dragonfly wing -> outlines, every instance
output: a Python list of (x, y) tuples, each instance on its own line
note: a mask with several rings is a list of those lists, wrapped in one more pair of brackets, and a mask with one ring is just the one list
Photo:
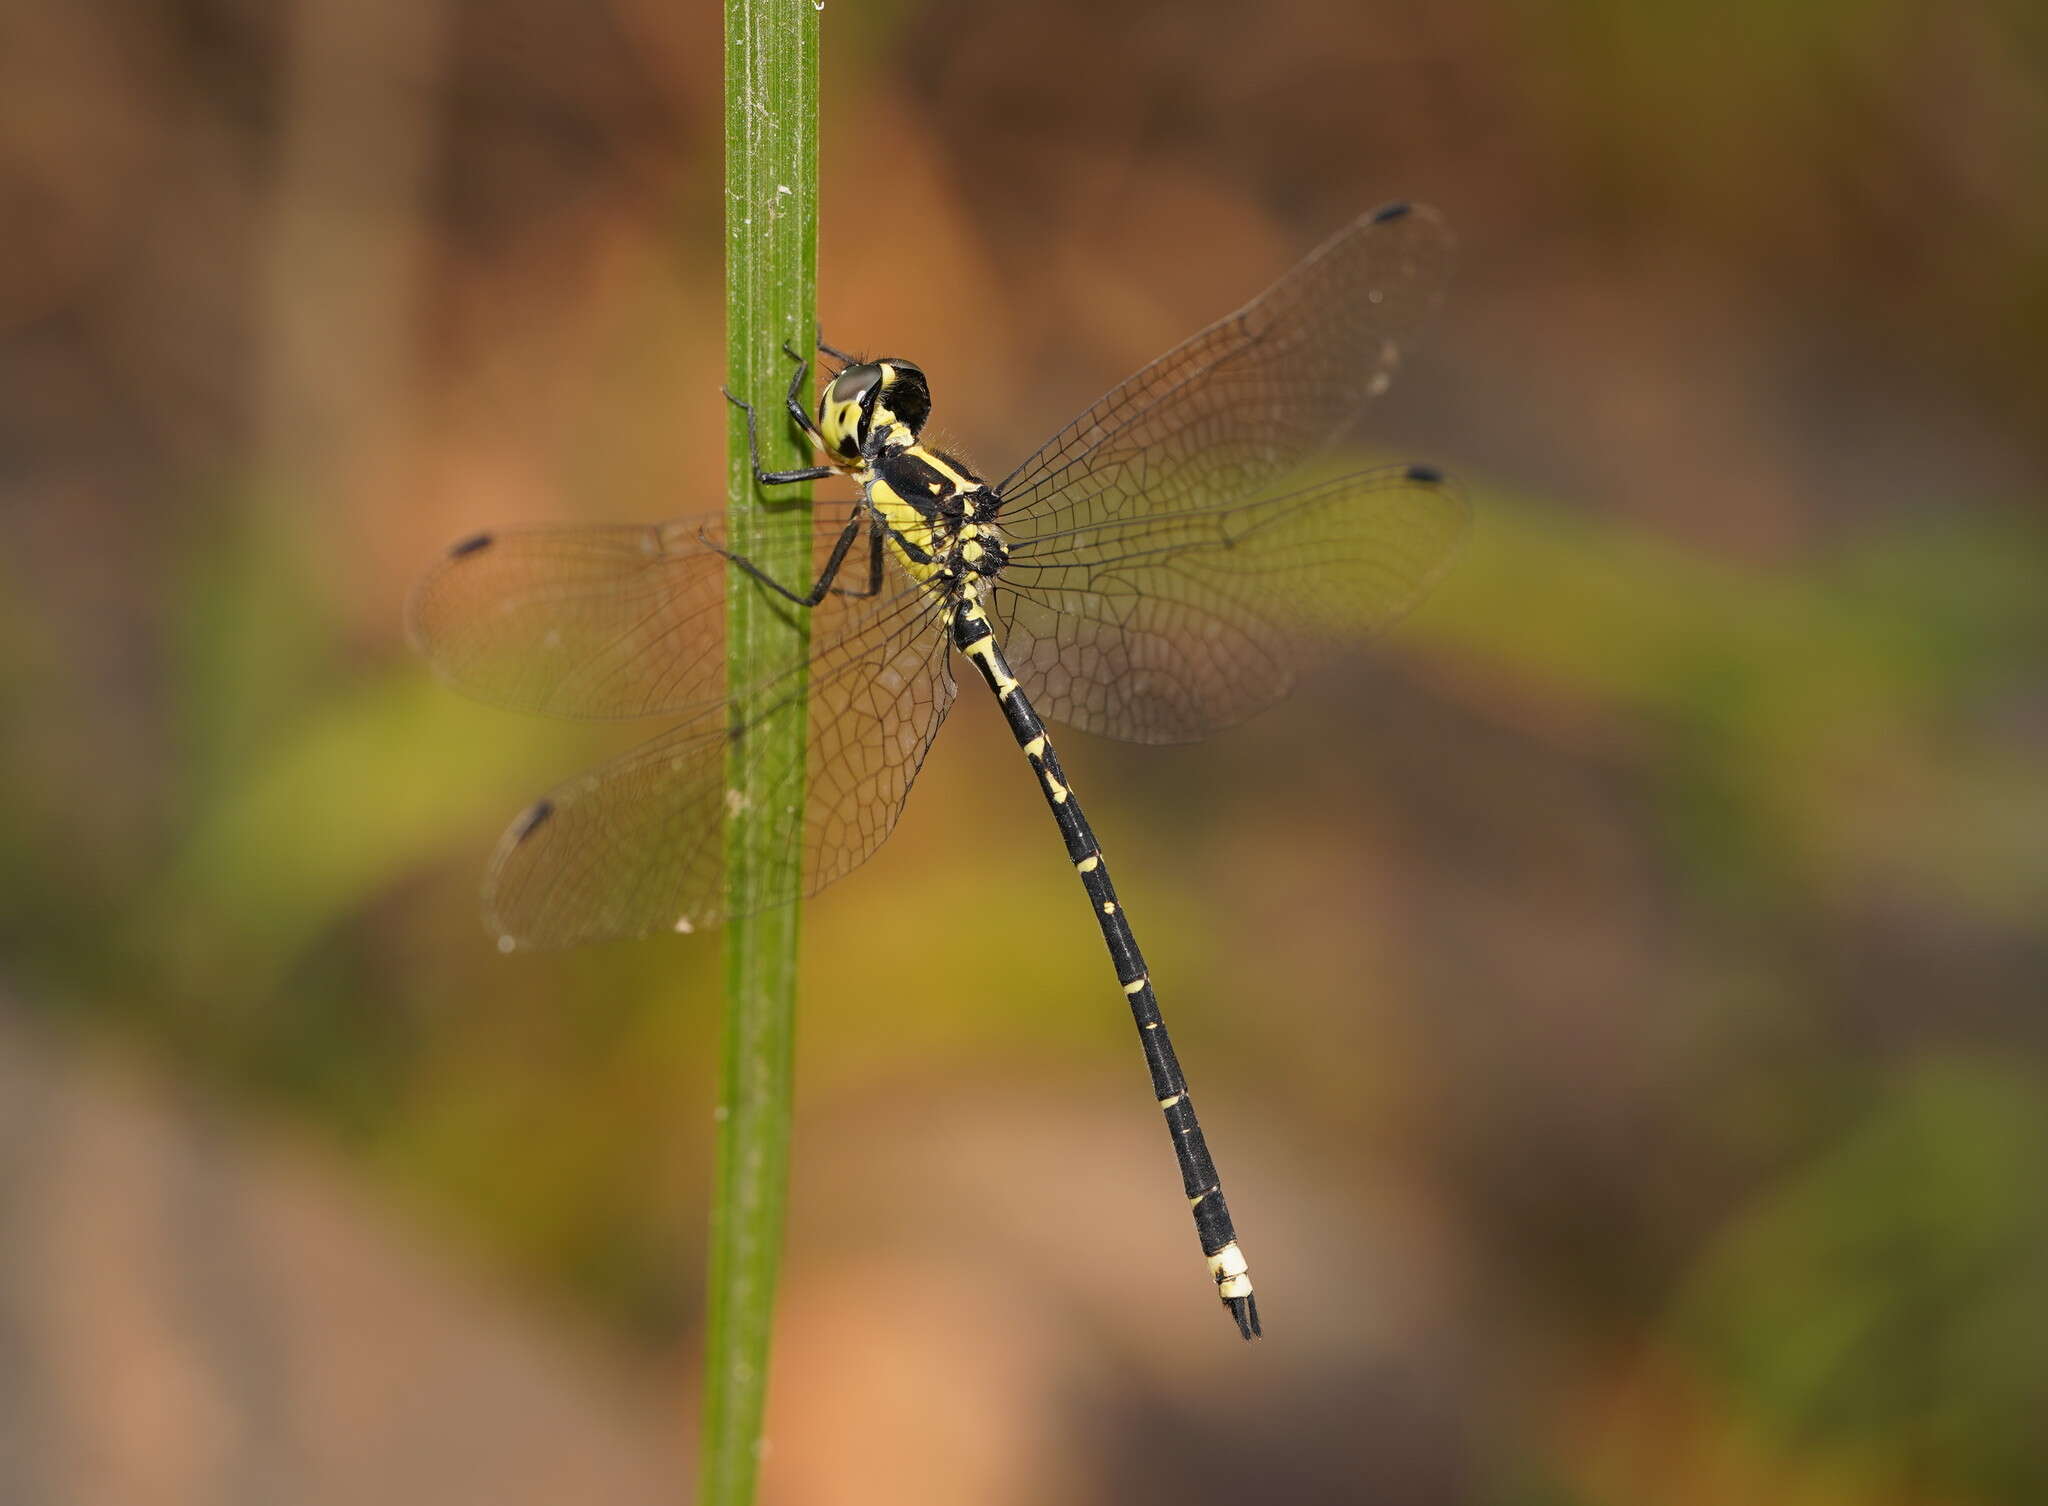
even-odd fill
[[(565, 784), (519, 817), (502, 839), (486, 881), (485, 909), (502, 947), (562, 947), (587, 941), (702, 929), (728, 920), (724, 890), (725, 755), (732, 740), (746, 735), (719, 701), (631, 753)], [(954, 694), (939, 604), (892, 570), (882, 604), (869, 603), (862, 630), (815, 646), (809, 677), (808, 796), (804, 823), (789, 823), (789, 840), (803, 843), (804, 893), (813, 893), (867, 859), (889, 833)], [(793, 786), (773, 799), (793, 810), (800, 793)]]
[(1007, 655), (1044, 715), (1095, 734), (1148, 744), (1189, 741), (1242, 719), (1285, 695), (1299, 670), (1330, 646), (1366, 636), (1403, 616), (1441, 575), (1468, 520), (1466, 499), (1436, 472), (1420, 467), (1393, 467), (1342, 476), (1286, 494), (1229, 507), (1133, 516), (1015, 545), (998, 595)]
[(1407, 342), (1440, 301), (1452, 259), (1452, 240), (1438, 215), (1423, 206), (1392, 205), (1363, 217), (1337, 234), (1244, 308), (1195, 335), (1118, 385), (1053, 437), (998, 487), (1004, 527), (1023, 537), (1088, 527), (1144, 513), (1175, 513), (1248, 500), (1336, 437), (1390, 382)]
[(804, 861), (806, 893), (813, 893), (848, 873), (872, 855), (893, 828), (924, 758), (956, 695), (942, 601), (920, 589), (906, 587), (885, 628), (814, 655)]
[[(725, 605), (728, 577), (722, 514), (656, 525), (559, 527), (479, 535), (454, 546), (414, 591), (407, 606), (408, 632), (439, 675), (468, 694), (511, 708), (575, 717), (630, 718), (684, 713), (725, 700)], [(880, 600), (831, 594), (813, 610), (813, 640), (819, 649), (863, 633)], [(844, 511), (829, 507), (816, 519), (798, 508), (766, 515), (765, 527), (799, 530), (812, 536), (812, 558), (821, 568), (848, 519)], [(866, 585), (866, 544), (849, 553), (840, 584), (859, 590)], [(801, 592), (815, 576), (783, 583)]]

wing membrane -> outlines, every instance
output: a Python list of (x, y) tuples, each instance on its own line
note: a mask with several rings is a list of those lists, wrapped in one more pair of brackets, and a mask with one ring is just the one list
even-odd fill
[[(726, 558), (717, 552), (725, 537), (724, 517), (714, 514), (656, 525), (559, 527), (481, 535), (454, 547), (414, 591), (407, 608), (408, 632), (439, 675), (470, 695), (516, 709), (585, 718), (631, 718), (682, 713), (724, 700)], [(886, 599), (831, 595), (812, 610), (813, 642), (821, 648), (864, 634)], [(821, 568), (848, 517), (831, 507), (814, 520), (804, 511), (769, 514), (764, 526), (808, 532), (816, 566)], [(859, 591), (867, 586), (867, 550), (864, 542), (848, 556), (839, 585)], [(816, 577), (783, 583), (800, 592)]]
[[(504, 947), (559, 947), (594, 940), (703, 929), (731, 918), (724, 908), (725, 755), (729, 742), (747, 729), (729, 726), (722, 700), (612, 763), (565, 783), (515, 822), (501, 841), (484, 888), (486, 916)], [(789, 840), (803, 842), (804, 893), (813, 893), (863, 863), (889, 834), (954, 694), (939, 602), (892, 569), (885, 602), (866, 611), (862, 629), (816, 646), (810, 669), (806, 821), (789, 825)], [(795, 789), (771, 798), (793, 807)]]
[(1026, 536), (1088, 527), (1139, 513), (1173, 513), (1246, 501), (1333, 439), (1391, 380), (1407, 340), (1440, 300), (1451, 262), (1451, 237), (1433, 210), (1397, 204), (1364, 216), (1326, 242), (1251, 303), (1165, 354), (1113, 389), (1051, 439), (999, 486), (1004, 527)]
[(1184, 742), (1241, 719), (1282, 696), (1319, 645), (1367, 634), (1397, 618), (1433, 583), (1465, 523), (1465, 502), (1432, 471), (1416, 468), (1363, 472), (1275, 496), (1263, 494), (1330, 441), (1390, 382), (1408, 341), (1440, 300), (1451, 260), (1451, 238), (1432, 210), (1394, 205), (1353, 222), (1252, 302), (1134, 374), (1056, 435), (999, 487), (1012, 560), (1002, 579), (1008, 653), (1045, 715), (1102, 735), (1143, 742)]
[(1396, 467), (1343, 476), (1284, 495), (1230, 507), (1125, 517), (1015, 544), (1000, 598), (1007, 655), (1044, 715), (1099, 735), (1146, 743), (1187, 742), (1247, 716), (1286, 695), (1299, 673), (1333, 645), (1367, 636), (1402, 616), (1439, 577), (1468, 521), (1464, 498), (1432, 470)]

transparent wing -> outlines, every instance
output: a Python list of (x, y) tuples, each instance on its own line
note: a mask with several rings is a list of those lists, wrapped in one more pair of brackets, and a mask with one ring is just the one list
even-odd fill
[(1433, 210), (1396, 204), (1355, 221), (1245, 307), (1143, 368), (1067, 426), (999, 487), (1012, 559), (1002, 578), (1007, 653), (1045, 716), (1103, 735), (1141, 742), (1187, 741), (1248, 715), (1282, 696), (1319, 645), (1372, 632), (1408, 610), (1440, 573), (1467, 518), (1464, 500), (1432, 471), (1417, 467), (1358, 473), (1273, 497), (1260, 495), (1337, 435), (1391, 380), (1406, 344), (1440, 300), (1451, 260), (1451, 239)]
[[(455, 546), (413, 592), (406, 609), (409, 635), (440, 676), (468, 694), (515, 709), (586, 718), (631, 718), (683, 713), (724, 699), (726, 559), (717, 552), (725, 537), (725, 518), (717, 514), (656, 525), (562, 527), (479, 535)], [(815, 651), (864, 635), (888, 599), (837, 594), (811, 609)], [(803, 509), (768, 514), (764, 526), (809, 533), (815, 565), (822, 566), (849, 517), (844, 509), (825, 504), (814, 521)], [(855, 592), (869, 586), (865, 539), (847, 557), (838, 584)], [(811, 586), (814, 574), (784, 584), (799, 592)]]
[(1175, 513), (1245, 501), (1335, 437), (1391, 380), (1406, 340), (1440, 300), (1453, 253), (1450, 236), (1433, 210), (1393, 204), (1367, 215), (1337, 234), (1244, 308), (1197, 334), (1118, 385), (1051, 439), (999, 486), (1003, 526), (1022, 536), (1077, 529), (1142, 513)]
[(1006, 654), (1043, 715), (1100, 735), (1149, 744), (1187, 741), (1239, 720), (1283, 697), (1301, 671), (1332, 644), (1358, 639), (1397, 619), (1422, 597), (1442, 572), (1468, 520), (1467, 502), (1441, 475), (1424, 467), (1395, 467), (1342, 476), (1284, 495), (1227, 507), (1125, 516), (1016, 542), (998, 588)]
[[(564, 785), (520, 816), (502, 839), (486, 882), (485, 909), (502, 947), (556, 947), (603, 939), (702, 929), (730, 918), (724, 908), (725, 755), (730, 741), (747, 731), (730, 725), (721, 699), (640, 748)], [(864, 605), (861, 628), (815, 644), (811, 662), (806, 817), (789, 825), (789, 840), (803, 843), (804, 893), (813, 893), (865, 861), (891, 830), (954, 694), (940, 603), (891, 567), (881, 596)], [(776, 801), (793, 811), (796, 791)]]

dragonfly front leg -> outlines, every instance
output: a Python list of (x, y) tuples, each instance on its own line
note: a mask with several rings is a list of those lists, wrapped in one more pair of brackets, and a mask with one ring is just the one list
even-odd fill
[(787, 342), (782, 347), (785, 354), (797, 364), (785, 397), (785, 407), (799, 428), (807, 437), (815, 448), (829, 452), (831, 448), (799, 394), (803, 392), (809, 375), (810, 361)]
[[(754, 405), (736, 396), (728, 389), (722, 389), (728, 401), (746, 413), (749, 457), (755, 481), (762, 486), (777, 486), (823, 479), (838, 473), (831, 465), (812, 466), (779, 471), (764, 470), (759, 452), (756, 409)], [(792, 395), (790, 400), (793, 411), (800, 411)], [(816, 434), (806, 421), (806, 434)]]

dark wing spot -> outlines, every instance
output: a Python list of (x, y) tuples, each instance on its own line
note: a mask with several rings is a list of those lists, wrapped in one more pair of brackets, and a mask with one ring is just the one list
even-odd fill
[(1428, 485), (1442, 484), (1444, 478), (1443, 473), (1435, 467), (1421, 464), (1412, 464), (1406, 468), (1405, 477), (1412, 482)]
[(489, 546), (493, 541), (493, 536), (489, 533), (480, 533), (463, 540), (451, 546), (448, 551), (448, 558), (460, 558), (476, 553)]
[(537, 802), (524, 813), (515, 826), (513, 840), (515, 844), (525, 841), (552, 815), (554, 808), (550, 800), (543, 799)]
[(1395, 201), (1379, 208), (1371, 214), (1372, 223), (1384, 223), (1407, 215), (1411, 210), (1411, 205), (1404, 201)]

